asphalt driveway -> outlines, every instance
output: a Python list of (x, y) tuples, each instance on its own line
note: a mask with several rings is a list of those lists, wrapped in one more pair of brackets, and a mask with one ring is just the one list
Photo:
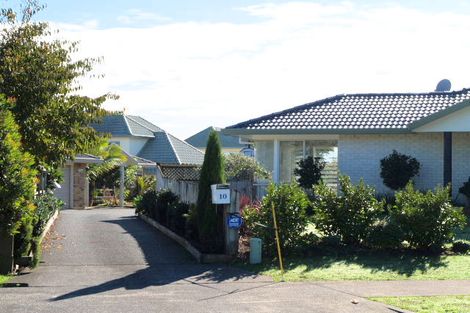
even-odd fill
[(38, 268), (17, 277), (12, 282), (22, 287), (0, 288), (0, 312), (212, 312), (401, 312), (381, 304), (369, 301), (342, 290), (311, 283), (275, 283), (268, 277), (258, 276), (230, 266), (197, 264), (185, 250), (134, 216), (134, 211), (130, 209), (105, 208), (85, 211), (69, 210), (63, 211), (45, 242), (42, 262)]

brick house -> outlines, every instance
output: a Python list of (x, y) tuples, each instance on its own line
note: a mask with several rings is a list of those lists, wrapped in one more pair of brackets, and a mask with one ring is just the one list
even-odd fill
[(355, 183), (363, 178), (367, 184), (374, 185), (378, 193), (387, 193), (391, 191), (382, 183), (380, 175), (380, 160), (395, 150), (415, 157), (421, 164), (420, 175), (414, 179), (417, 188), (428, 189), (452, 183), (454, 197), (459, 201), (464, 201), (463, 197), (458, 195), (458, 188), (470, 177), (470, 89), (450, 92), (362, 94), (348, 94), (335, 96), (243, 122), (226, 128), (223, 133), (240, 137), (244, 141), (252, 141), (255, 146), (257, 160), (272, 172), (274, 182), (290, 182), (294, 177), (293, 171), (297, 161), (309, 155), (323, 157), (330, 168), (330, 180), (334, 181), (337, 172), (350, 176)]
[(79, 154), (72, 160), (67, 161), (65, 165), (61, 169), (63, 177), (63, 180), (59, 187), (54, 190), (54, 195), (64, 202), (64, 208), (83, 209), (89, 206), (89, 182), (86, 173), (86, 169), (90, 163), (91, 164), (101, 163), (103, 161), (101, 158), (87, 154)]

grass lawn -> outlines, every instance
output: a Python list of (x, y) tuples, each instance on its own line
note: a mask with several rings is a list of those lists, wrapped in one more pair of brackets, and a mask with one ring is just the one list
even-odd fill
[(464, 296), (441, 296), (419, 297), (392, 297), (370, 298), (371, 300), (388, 304), (403, 309), (409, 310), (418, 313), (470, 313), (470, 295), (466, 295)]
[[(470, 255), (428, 256), (408, 254), (393, 254), (370, 252), (364, 252), (348, 255), (322, 255), (305, 258), (293, 259), (286, 258), (284, 263), (286, 270), (283, 279), (287, 281), (343, 280), (457, 280), (470, 279)], [(277, 263), (267, 263), (259, 265), (250, 265), (244, 264), (240, 266), (248, 270), (265, 275), (271, 276), (278, 281), (282, 279)]]
[(9, 276), (0, 275), (0, 284), (7, 282), (11, 277)]

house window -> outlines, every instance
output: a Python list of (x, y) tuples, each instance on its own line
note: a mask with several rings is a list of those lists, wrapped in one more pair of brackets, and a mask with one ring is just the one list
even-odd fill
[(255, 151), (256, 149), (255, 157), (258, 162), (267, 170), (272, 173), (273, 169), (274, 148), (274, 144), (273, 141), (256, 141), (255, 144)]
[(307, 156), (319, 157), (326, 163), (325, 168), (322, 173), (322, 178), (324, 182), (332, 187), (336, 187), (337, 183), (338, 173), (338, 165), (337, 161), (338, 155), (337, 141), (306, 141), (305, 144), (306, 149), (305, 154)]
[(281, 151), (280, 160), (280, 182), (290, 182), (295, 179), (294, 174), (294, 170), (297, 166), (298, 162), (303, 159), (304, 155), (304, 148), (303, 141), (281, 141), (280, 144), (280, 153)]

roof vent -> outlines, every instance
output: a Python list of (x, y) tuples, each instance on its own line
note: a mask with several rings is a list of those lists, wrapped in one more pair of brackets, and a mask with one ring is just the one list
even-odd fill
[(451, 82), (447, 79), (443, 79), (438, 83), (436, 87), (435, 92), (447, 92), (451, 90)]

